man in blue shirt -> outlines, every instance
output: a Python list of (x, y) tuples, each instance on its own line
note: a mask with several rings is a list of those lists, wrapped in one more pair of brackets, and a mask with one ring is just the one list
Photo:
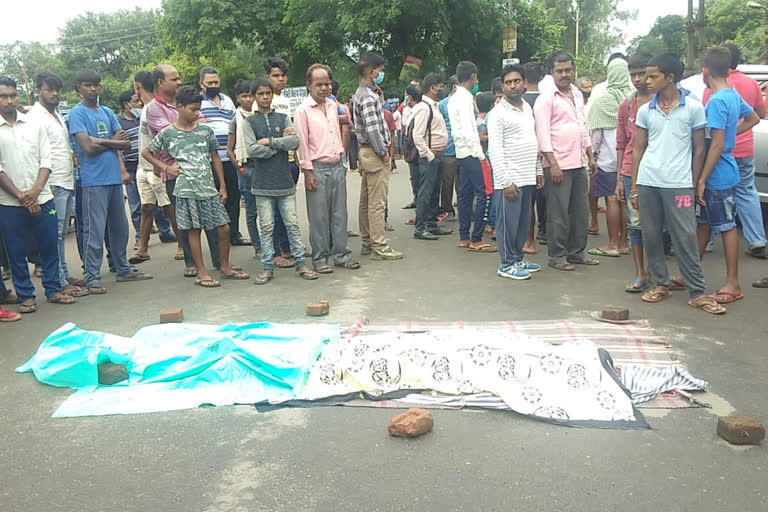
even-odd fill
[(126, 171), (119, 152), (130, 149), (130, 142), (126, 133), (121, 127), (116, 116), (110, 109), (98, 104), (101, 78), (96, 71), (87, 69), (76, 72), (75, 89), (83, 99), (70, 111), (69, 120), (70, 135), (73, 139), (75, 152), (79, 160), (82, 191), (84, 236), (84, 251), (85, 281), (91, 294), (103, 294), (107, 292), (101, 282), (100, 270), (102, 265), (105, 230), (108, 226), (110, 247), (118, 282), (143, 280), (150, 279), (151, 275), (133, 271), (127, 262), (126, 251), (128, 240), (128, 224), (125, 212), (122, 184), (130, 181), (130, 176)]
[[(670, 296), (670, 289), (689, 289), (689, 305), (713, 314), (724, 314), (726, 310), (704, 292), (706, 287), (697, 248), (694, 189), (700, 175), (704, 159), (706, 117), (701, 103), (685, 95), (677, 86), (683, 67), (678, 56), (664, 53), (652, 59), (647, 67), (646, 78), (648, 90), (655, 95), (650, 102), (641, 106), (638, 111), (633, 149), (632, 183), (629, 194), (632, 207), (639, 210), (644, 246), (655, 287), (642, 296), (643, 302), (656, 303)], [(663, 234), (666, 225), (673, 243), (676, 257), (684, 282), (670, 278), (665, 258)]]
[(722, 233), (727, 272), (725, 283), (713, 296), (718, 303), (727, 304), (744, 298), (740, 289), (738, 275), (739, 238), (735, 220), (735, 189), (740, 179), (738, 164), (731, 153), (735, 145), (736, 135), (749, 130), (759, 122), (759, 117), (753, 110), (727, 82), (731, 56), (730, 51), (724, 47), (714, 47), (708, 51), (704, 59), (703, 79), (713, 93), (706, 106), (707, 125), (710, 131), (711, 143), (696, 189), (699, 255), (703, 258), (711, 232)]

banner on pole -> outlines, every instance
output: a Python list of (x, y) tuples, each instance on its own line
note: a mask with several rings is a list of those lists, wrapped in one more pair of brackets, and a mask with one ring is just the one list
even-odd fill
[(404, 81), (410, 77), (416, 75), (419, 71), (423, 63), (422, 59), (417, 58), (412, 56), (406, 56), (399, 78)]

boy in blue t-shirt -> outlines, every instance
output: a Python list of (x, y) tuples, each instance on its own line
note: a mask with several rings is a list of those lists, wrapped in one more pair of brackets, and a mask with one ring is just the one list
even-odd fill
[(730, 51), (724, 47), (714, 47), (708, 51), (704, 59), (703, 76), (705, 83), (714, 92), (705, 109), (711, 141), (702, 172), (696, 185), (696, 200), (697, 234), (700, 258), (703, 258), (711, 232), (722, 233), (727, 272), (725, 284), (712, 296), (719, 304), (727, 304), (743, 298), (738, 279), (738, 259), (739, 241), (735, 218), (735, 188), (739, 181), (739, 168), (731, 152), (735, 145), (736, 135), (750, 129), (759, 122), (759, 117), (753, 110), (727, 82), (731, 58)]
[(73, 139), (74, 149), (79, 161), (83, 219), (85, 280), (90, 294), (103, 294), (107, 291), (102, 284), (100, 272), (102, 263), (105, 231), (108, 226), (110, 248), (118, 282), (151, 279), (151, 275), (133, 271), (127, 262), (128, 224), (124, 206), (123, 185), (130, 177), (122, 164), (119, 151), (130, 149), (130, 141), (113, 112), (98, 104), (101, 77), (94, 70), (79, 70), (75, 76), (75, 89), (83, 98), (71, 111), (68, 119), (70, 135)]

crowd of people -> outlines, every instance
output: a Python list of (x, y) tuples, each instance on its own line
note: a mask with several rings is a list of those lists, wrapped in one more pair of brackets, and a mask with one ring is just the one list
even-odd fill
[[(58, 111), (63, 81), (50, 71), (35, 76), (38, 102), (26, 109), (18, 105), (16, 81), (0, 76), (0, 256), (6, 257), (15, 294), (0, 283), (3, 304), (18, 304), (19, 314), (38, 309), (28, 263), (34, 263), (49, 303), (73, 304), (79, 296), (107, 293), (101, 273), (104, 253), (118, 283), (153, 279), (135, 266), (150, 260), (149, 239), (155, 224), (163, 242), (178, 244), (176, 259), (184, 261), (184, 275), (203, 288), (221, 287), (221, 280), (247, 280), (261, 286), (275, 279), (274, 267), (295, 267), (297, 277), (311, 281), (336, 269), (359, 270), (348, 243), (349, 236), (361, 236), (361, 254), (380, 261), (404, 258), (387, 240), (389, 181), (397, 152), (408, 162), (412, 184), (415, 240), (433, 241), (454, 232), (444, 226), (458, 218), (458, 247), (478, 253), (499, 253), (498, 277), (525, 280), (543, 267), (525, 258), (541, 245), (547, 246), (549, 268), (565, 272), (600, 263), (590, 256), (615, 257), (632, 253), (635, 275), (624, 289), (656, 304), (677, 289), (688, 291), (690, 305), (712, 314), (726, 313), (724, 305), (743, 298), (738, 280), (739, 220), (752, 256), (765, 258), (765, 234), (754, 177), (752, 128), (766, 113), (759, 85), (738, 71), (738, 48), (714, 47), (703, 58), (704, 104), (679, 85), (684, 66), (674, 54), (611, 56), (605, 83), (576, 82), (574, 59), (565, 52), (552, 53), (545, 69), (534, 63), (506, 66), (487, 92), (479, 92), (478, 68), (471, 61), (460, 62), (447, 82), (432, 72), (406, 86), (403, 105), (392, 112), (379, 85), (384, 81), (385, 59), (375, 53), (364, 53), (359, 61), (360, 86), (344, 105), (328, 65), (314, 64), (305, 71), (307, 97), (294, 112), (284, 95), (289, 65), (277, 56), (266, 60), (264, 77), (236, 82), (232, 98), (222, 93), (218, 71), (210, 66), (199, 70), (199, 88), (181, 84), (178, 71), (168, 64), (135, 74), (134, 89), (121, 94), (118, 114), (99, 103), (101, 76), (88, 68), (75, 73), (75, 87), (79, 100), (65, 120)], [(700, 261), (715, 232), (722, 235), (726, 268), (724, 285), (708, 295)], [(359, 234), (348, 230), (347, 170), (360, 171)], [(230, 246), (251, 246), (263, 269), (253, 277), (230, 262)], [(83, 279), (74, 277), (67, 264), (65, 242), (73, 212)], [(596, 230), (597, 199), (604, 197), (609, 244), (588, 249), (588, 235)], [(296, 208), (296, 183), (303, 174), (309, 225), (309, 249), (304, 245)], [(205, 231), (211, 264), (221, 277), (215, 280), (204, 263), (201, 232)], [(129, 229), (125, 197), (135, 234), (134, 253), (128, 257)], [(674, 252), (681, 276), (670, 275), (665, 257)], [(0, 307), (0, 320), (14, 321), (21, 315)], [(249, 240), (239, 232), (242, 201)], [(768, 288), (766, 277), (753, 285)]]

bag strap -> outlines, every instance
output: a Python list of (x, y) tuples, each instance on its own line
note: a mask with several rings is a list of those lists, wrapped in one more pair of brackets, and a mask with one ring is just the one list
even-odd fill
[(426, 134), (428, 139), (428, 147), (431, 151), (432, 134), (431, 129), (431, 124), (433, 120), (433, 111), (432, 107), (429, 103), (425, 102), (427, 104), (429, 111), (428, 121)]

